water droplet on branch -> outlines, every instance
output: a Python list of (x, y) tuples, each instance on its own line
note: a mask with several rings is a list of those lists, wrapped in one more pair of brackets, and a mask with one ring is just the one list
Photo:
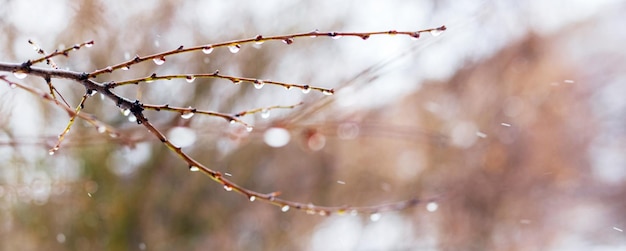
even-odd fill
[(154, 58), (153, 61), (156, 65), (163, 65), (165, 62), (165, 58), (163, 57), (159, 57), (161, 58)]
[(205, 54), (211, 54), (213, 52), (214, 48), (210, 46), (205, 46), (207, 47), (202, 48), (202, 52)]
[(289, 205), (285, 205), (281, 207), (281, 211), (284, 212), (285, 212), (289, 211), (290, 207)]
[(190, 166), (189, 169), (191, 172), (195, 172), (200, 171), (200, 168), (196, 166)]
[(264, 108), (264, 109), (261, 110), (261, 117), (264, 119), (266, 119), (270, 117), (270, 113), (271, 113), (269, 109)]
[(192, 75), (188, 75), (184, 78), (186, 78), (186, 82), (190, 83), (194, 82), (196, 78)]
[(241, 45), (237, 44), (232, 45), (228, 46), (229, 51), (234, 54), (240, 51)]
[(13, 74), (16, 78), (21, 79), (27, 78), (26, 77), (28, 74), (24, 72), (20, 71), (16, 71), (14, 72), (13, 73)]
[(435, 37), (441, 35), (445, 29), (439, 28), (431, 30), (430, 29), (430, 34)]
[(264, 87), (263, 86), (265, 85), (265, 82), (261, 80), (255, 80), (254, 82), (254, 86), (256, 89), (260, 89)]
[(186, 111), (182, 113), (181, 116), (182, 119), (189, 119), (195, 115), (195, 113), (190, 111)]
[(231, 191), (234, 189), (232, 187), (228, 185), (224, 185), (224, 189), (227, 191)]
[(328, 90), (324, 90), (323, 89), (322, 94), (327, 95), (329, 96), (334, 94), (334, 90), (332, 89)]
[(124, 116), (126, 116), (130, 115), (131, 112), (130, 109), (125, 109), (121, 110), (121, 111)]
[(305, 85), (304, 87), (303, 85), (302, 92), (302, 93), (306, 94), (310, 92), (311, 90), (311, 89), (309, 85)]
[(249, 201), (252, 202), (256, 200), (256, 196), (252, 195), (250, 196), (249, 197)]

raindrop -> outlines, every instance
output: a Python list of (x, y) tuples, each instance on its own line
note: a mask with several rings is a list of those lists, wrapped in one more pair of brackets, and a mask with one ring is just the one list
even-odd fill
[(308, 85), (304, 85), (302, 88), (302, 93), (306, 94), (310, 92), (311, 90), (310, 86)]
[(129, 70), (129, 67), (127, 66), (123, 66), (121, 69), (125, 71)]
[(294, 42), (293, 38), (286, 38), (283, 40), (283, 44), (284, 43), (288, 45), (292, 44)]
[(254, 128), (251, 126), (246, 126), (246, 131), (248, 132), (252, 132)]
[(426, 207), (427, 211), (431, 212), (435, 212), (438, 208), (438, 204), (435, 202), (430, 202), (428, 203), (427, 203)]
[(205, 46), (207, 47), (202, 48), (202, 52), (205, 54), (209, 54), (213, 52), (214, 48), (210, 46)]
[(327, 96), (332, 95), (334, 94), (334, 90), (332, 89), (328, 90), (324, 90), (321, 92), (325, 95), (329, 95)]
[(191, 172), (195, 172), (200, 171), (200, 168), (196, 166), (190, 166), (189, 169)]
[(290, 207), (289, 205), (283, 205), (285, 206), (281, 207), (281, 211), (284, 212), (285, 212), (289, 211)]
[(107, 130), (105, 126), (97, 126), (96, 129), (98, 133), (103, 133), (107, 131), (105, 130)]
[(370, 216), (370, 220), (373, 222), (375, 222), (381, 219), (382, 215), (379, 213), (372, 213)]
[(156, 65), (163, 65), (165, 62), (165, 58), (163, 57), (159, 57), (161, 58), (154, 58), (153, 61)]
[(186, 111), (182, 113), (181, 116), (182, 119), (189, 119), (195, 115), (195, 113), (190, 111)]
[(234, 189), (232, 187), (228, 185), (224, 185), (224, 189), (227, 191), (231, 191)]
[(231, 80), (233, 84), (238, 85), (242, 83), (243, 82), (239, 79), (233, 79)]
[(102, 93), (100, 93), (100, 99), (103, 100), (105, 99), (105, 95)]
[(131, 111), (128, 109), (125, 109), (121, 110), (121, 111), (124, 116), (126, 116), (130, 115)]
[(93, 96), (98, 93), (97, 92), (97, 91), (92, 89), (87, 91), (88, 96), (92, 97)]
[(55, 148), (50, 149), (48, 153), (50, 156), (54, 155), (59, 148), (57, 147), (53, 147)]
[(104, 69), (108, 72), (112, 72), (113, 70), (114, 69), (110, 66), (109, 66)]
[(20, 71), (16, 71), (14, 72), (13, 73), (13, 74), (16, 78), (21, 79), (27, 78), (26, 77), (28, 74), (24, 72)]
[(12, 90), (13, 89), (17, 88), (17, 84), (13, 83), (10, 83), (9, 86)]
[(258, 45), (262, 45), (265, 41), (256, 41), (255, 44)]
[(186, 82), (191, 83), (195, 81), (195, 77), (192, 75), (188, 75), (184, 78), (186, 78)]
[(256, 196), (252, 195), (250, 197), (249, 195), (249, 200), (250, 202), (254, 202), (256, 200)]
[(283, 87), (287, 90), (289, 90), (293, 87), (290, 85), (286, 85)]
[(92, 41), (90, 41), (86, 43), (85, 46), (85, 47), (89, 48), (93, 46), (94, 44), (94, 42)]
[(131, 122), (136, 122), (137, 120), (136, 115), (135, 117), (132, 113), (129, 117), (128, 115), (128, 121)]
[(265, 82), (261, 80), (255, 80), (254, 82), (254, 86), (256, 89), (260, 89), (264, 87), (263, 86), (265, 85)]
[(430, 34), (435, 37), (441, 35), (443, 32), (443, 30), (439, 28), (431, 30), (430, 29)]
[(270, 110), (265, 108), (261, 110), (261, 117), (264, 119), (266, 119), (270, 117)]
[(364, 34), (366, 35), (361, 35), (361, 39), (364, 40), (365, 40), (369, 39), (370, 35), (368, 34)]
[(235, 53), (239, 52), (239, 51), (241, 47), (241, 45), (237, 44), (232, 45), (228, 46), (229, 51), (234, 54)]

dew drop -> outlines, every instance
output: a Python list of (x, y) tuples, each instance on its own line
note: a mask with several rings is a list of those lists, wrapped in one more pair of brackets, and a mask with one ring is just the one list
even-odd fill
[(283, 43), (288, 44), (286, 45), (290, 45), (294, 42), (293, 38), (285, 38), (283, 41)]
[(190, 166), (189, 169), (191, 172), (195, 172), (200, 171), (200, 168), (196, 166)]
[(303, 85), (302, 92), (302, 93), (306, 94), (310, 92), (311, 90), (311, 89), (309, 85), (305, 85), (304, 87)]
[(12, 90), (13, 89), (17, 88), (17, 84), (13, 83), (10, 83), (9, 86)]
[(165, 62), (165, 58), (163, 57), (159, 57), (161, 58), (154, 58), (153, 61), (156, 65), (163, 65)]
[(129, 70), (129, 67), (127, 66), (123, 66), (121, 69), (125, 71)]
[(257, 41), (256, 40), (255, 45), (260, 45), (264, 44), (265, 41)]
[(249, 200), (250, 202), (254, 202), (256, 200), (256, 196), (252, 195), (250, 197), (249, 195)]
[(443, 32), (443, 30), (439, 28), (435, 29), (434, 29), (430, 31), (430, 34), (435, 37), (441, 35)]
[(240, 51), (241, 45), (237, 44), (232, 45), (228, 46), (229, 51), (234, 54)]
[(195, 113), (190, 111), (186, 111), (182, 113), (181, 116), (182, 119), (189, 119), (195, 115)]
[(186, 82), (190, 83), (194, 82), (196, 78), (192, 75), (188, 75), (184, 78), (186, 78)]
[(136, 116), (135, 116), (132, 114), (128, 116), (128, 121), (131, 122), (137, 122), (137, 120)]
[(270, 113), (271, 113), (269, 109), (268, 109), (265, 108), (261, 110), (261, 118), (266, 119), (270, 117)]
[(328, 95), (329, 96), (334, 94), (334, 90), (332, 89), (328, 90), (324, 90), (321, 92), (325, 95)]
[(13, 73), (13, 74), (16, 78), (21, 79), (27, 78), (26, 77), (28, 74), (24, 72), (20, 71), (16, 71), (14, 72)]
[(94, 45), (94, 42), (92, 41), (90, 41), (86, 43), (85, 46), (85, 47), (90, 48)]
[(205, 54), (207, 54), (207, 55), (212, 53), (214, 49), (214, 48), (210, 46), (205, 46), (207, 47), (202, 48), (202, 52)]
[(260, 89), (264, 87), (263, 86), (265, 85), (265, 82), (261, 80), (255, 80), (254, 82), (254, 86), (256, 89)]
[(284, 212), (285, 212), (289, 211), (290, 207), (289, 205), (283, 205), (285, 206), (281, 207), (281, 211)]
[(438, 208), (438, 204), (435, 202), (430, 202), (428, 203), (427, 203), (426, 207), (427, 211), (431, 212), (435, 212)]
[(228, 185), (224, 185), (224, 189), (227, 191), (231, 191), (234, 189), (232, 187)]
[(95, 129), (99, 132), (97, 133), (102, 133), (106, 132), (107, 128), (104, 126), (99, 126)]
[(121, 111), (124, 116), (126, 116), (130, 115), (131, 111), (128, 109), (125, 109), (121, 110)]
[(373, 222), (375, 222), (381, 219), (382, 215), (379, 213), (372, 213), (370, 216), (370, 220)]

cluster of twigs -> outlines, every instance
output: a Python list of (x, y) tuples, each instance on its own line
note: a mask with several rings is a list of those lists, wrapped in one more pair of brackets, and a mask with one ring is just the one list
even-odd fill
[[(69, 56), (70, 52), (94, 45), (94, 41), (88, 41), (65, 49), (47, 53), (33, 42), (29, 42), (42, 57), (19, 64), (0, 62), (0, 71), (13, 73), (16, 78), (22, 79), (29, 75), (41, 77), (45, 80), (49, 88), (49, 93), (11, 80), (4, 75), (0, 75), (0, 79), (13, 88), (19, 88), (38, 96), (67, 111), (70, 117), (68, 124), (58, 137), (58, 142), (49, 150), (50, 156), (59, 150), (64, 139), (77, 117), (81, 118), (93, 126), (99, 133), (107, 133), (114, 138), (120, 135), (115, 128), (82, 111), (86, 100), (97, 93), (99, 93), (113, 102), (121, 109), (123, 115), (128, 116), (146, 129), (186, 163), (191, 171), (201, 171), (223, 186), (226, 191), (235, 191), (245, 196), (251, 201), (261, 200), (277, 206), (283, 211), (294, 209), (303, 210), (310, 214), (324, 215), (349, 213), (354, 214), (364, 213), (371, 214), (392, 210), (398, 210), (418, 204), (420, 200), (416, 199), (390, 204), (365, 207), (355, 207), (349, 206), (329, 207), (291, 201), (278, 198), (281, 192), (261, 193), (247, 189), (231, 181), (218, 171), (213, 170), (198, 162), (173, 143), (157, 128), (149, 120), (144, 114), (143, 110), (167, 111), (179, 113), (182, 118), (189, 119), (195, 114), (199, 114), (220, 117), (231, 123), (240, 123), (249, 131), (253, 130), (252, 126), (242, 121), (240, 117), (273, 109), (291, 109), (301, 104), (286, 106), (272, 106), (244, 111), (234, 114), (228, 114), (197, 109), (192, 107), (175, 107), (167, 104), (161, 105), (145, 104), (138, 100), (132, 100), (113, 92), (116, 87), (132, 84), (147, 83), (159, 80), (184, 79), (190, 83), (199, 78), (214, 78), (228, 80), (234, 84), (249, 83), (258, 89), (267, 84), (281, 86), (287, 89), (296, 88), (305, 93), (315, 91), (327, 95), (333, 95), (335, 90), (321, 87), (220, 74), (219, 72), (195, 74), (158, 75), (154, 73), (147, 77), (118, 81), (98, 82), (94, 80), (98, 76), (118, 70), (129, 70), (132, 66), (147, 61), (152, 61), (158, 65), (164, 64), (167, 58), (184, 53), (199, 52), (210, 54), (214, 49), (226, 47), (233, 53), (238, 52), (243, 45), (253, 43), (259, 44), (269, 41), (281, 41), (288, 45), (294, 43), (294, 39), (304, 37), (357, 37), (365, 40), (374, 35), (405, 35), (417, 40), (423, 32), (437, 35), (446, 29), (445, 25), (440, 27), (416, 31), (388, 31), (356, 33), (352, 32), (323, 32), (315, 31), (304, 33), (266, 37), (259, 35), (253, 38), (204, 45), (186, 48), (182, 46), (172, 50), (146, 56), (136, 56), (130, 60), (89, 72), (80, 72), (58, 69), (52, 58), (58, 56)], [(85, 92), (77, 106), (73, 109), (58, 92), (52, 83), (53, 78), (69, 79), (80, 84), (85, 88)], [(34, 67), (34, 65), (45, 61), (51, 68)]]

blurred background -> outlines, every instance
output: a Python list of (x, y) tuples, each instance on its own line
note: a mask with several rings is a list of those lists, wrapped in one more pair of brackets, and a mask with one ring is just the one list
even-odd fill
[[(220, 72), (224, 74), (335, 88), (335, 96), (270, 86), (258, 90), (249, 84), (235, 85), (223, 80), (199, 79), (190, 84), (180, 79), (119, 88), (119, 94), (148, 103), (166, 104), (230, 113), (266, 106), (305, 103), (297, 108), (247, 116), (243, 120), (256, 126), (252, 132), (218, 118), (197, 115), (187, 120), (168, 112), (146, 112), (147, 117), (176, 143), (208, 167), (230, 174), (233, 181), (259, 192), (281, 191), (284, 199), (319, 205), (374, 205), (415, 198), (436, 198), (436, 203), (378, 215), (312, 216), (296, 210), (287, 211), (231, 193), (202, 174), (189, 172), (186, 164), (137, 124), (127, 120), (113, 103), (95, 96), (86, 102), (85, 110), (122, 132), (115, 139), (80, 121), (76, 123), (57, 154), (47, 155), (69, 119), (67, 113), (31, 94), (0, 84), (0, 250), (622, 250), (626, 249), (626, 124), (625, 45), (626, 1), (581, 1), (272, 1), (28, 1), (0, 0), (0, 61), (17, 63), (39, 57), (26, 40), (30, 39), (48, 51), (94, 39), (95, 45), (55, 59), (60, 68), (81, 71), (100, 69), (134, 57), (177, 48), (252, 37), (313, 31), (341, 31), (418, 30), (446, 25), (449, 30), (438, 36), (424, 34), (416, 41), (404, 36), (379, 36), (363, 41), (357, 38), (300, 38), (290, 45), (268, 41), (261, 46), (245, 45), (235, 55), (221, 48), (209, 55), (198, 53), (169, 57), (163, 66), (147, 62), (126, 70), (100, 76), (98, 82), (167, 74)], [(53, 80), (69, 104), (77, 105), (85, 89), (73, 82)], [(32, 76), (19, 80), (15, 81), (47, 91), (44, 80)], [(276, 137), (266, 134), (271, 127), (289, 132), (275, 148)]]

